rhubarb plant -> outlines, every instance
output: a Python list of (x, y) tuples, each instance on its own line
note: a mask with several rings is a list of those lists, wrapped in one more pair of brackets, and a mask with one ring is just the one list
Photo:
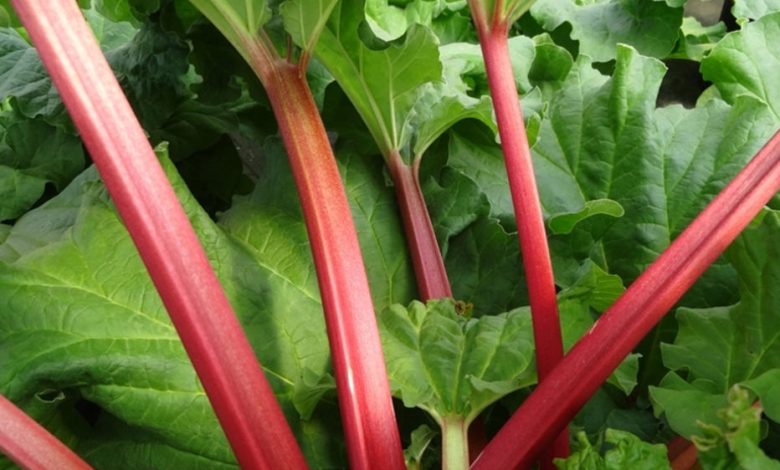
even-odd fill
[[(350, 257), (339, 288), (362, 297), (361, 313), (377, 321), (396, 420), (372, 429), (393, 458), (381, 462), (419, 468), (504, 468), (550, 462), (550, 444), (568, 426), (572, 456), (555, 462), (561, 469), (666, 466), (664, 444), (682, 435), (697, 444), (701, 466), (775, 464), (779, 433), (774, 352), (777, 231), (778, 140), (763, 148), (780, 126), (777, 77), (778, 4), (735, 0), (729, 12), (739, 26), (689, 16), (698, 1), (539, 0), (535, 2), (475, 2), (476, 14), (463, 2), (417, 0), (400, 4), (378, 0), (247, 2), (97, 0), (78, 3), (143, 127), (276, 395), (287, 422), (266, 429), (291, 428), (310, 468), (340, 468), (355, 464), (360, 440), (345, 409), (350, 398), (339, 378), (339, 347), (358, 353), (329, 331), (323, 309), (332, 299), (322, 281), (322, 240), (335, 240), (323, 253), (341, 253), (343, 228), (354, 223), (364, 263)], [(0, 391), (96, 468), (236, 468), (236, 457), (159, 297), (125, 229), (131, 222), (121, 213), (78, 140), (89, 136), (72, 123), (25, 30), (5, 1), (0, 1), (0, 199)], [(528, 221), (516, 214), (502, 148), (517, 142), (501, 128), (500, 106), (520, 104), (537, 187), (552, 283), (566, 357), (539, 382), (527, 279), (536, 280), (516, 240)], [(483, 33), (505, 39), (503, 94), (495, 94)], [(483, 432), (488, 447), (466, 441), (472, 426)], [(342, 207), (334, 219), (311, 214), (319, 207)], [(352, 414), (371, 420), (371, 407), (355, 405)], [(749, 226), (721, 259), (717, 257), (743, 226)], [(726, 185), (748, 164), (737, 185)], [(364, 271), (371, 291), (360, 288)], [(406, 451), (393, 444), (396, 431)]]

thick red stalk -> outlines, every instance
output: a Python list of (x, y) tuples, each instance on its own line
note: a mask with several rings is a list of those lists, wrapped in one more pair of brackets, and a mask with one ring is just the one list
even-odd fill
[(52, 469), (71, 470), (90, 470), (91, 466), (82, 460), (59, 440), (3, 396), (0, 394), (0, 453), (6, 456), (22, 468), (29, 470), (48, 470)]
[(257, 360), (193, 230), (133, 112), (75, 2), (71, 0), (13, 0), (14, 6), (31, 37), (93, 159), (166, 307), (240, 464), (243, 468), (306, 468), (305, 461)]
[[(506, 21), (489, 26), (476, 13), (475, 18), (499, 131), (516, 219), (521, 250), (527, 283), (532, 316), (538, 377), (542, 383), (563, 357), (563, 348), (553, 273), (539, 197), (533, 169), (532, 161), (509, 54), (507, 25)], [(542, 459), (541, 465), (545, 468), (555, 469), (551, 458), (568, 456), (568, 432), (564, 429), (550, 449), (550, 455)], [(472, 4), (472, 12), (477, 12), (480, 6)]]
[(269, 96), (289, 158), (299, 194), (313, 254), (327, 325), (350, 464), (352, 469), (401, 469), (405, 467), (374, 310), (359, 244), (346, 195), (326, 132), (305, 78), (299, 71), (299, 67), (280, 60), (273, 64), (273, 69), (259, 72)]
[(491, 442), (474, 464), (474, 469), (528, 468), (539, 453), (569, 421), (640, 341), (673, 306), (707, 268), (730, 244), (780, 188), (780, 133), (777, 133), (757, 155), (633, 284), (574, 347), (565, 358), (533, 392)]
[(419, 158), (411, 165), (407, 165), (397, 151), (391, 153), (387, 161), (394, 184), (407, 237), (408, 244), (417, 281), (420, 298), (425, 301), (445, 297), (452, 297), (452, 292), (435, 234), (420, 186), (419, 177)]

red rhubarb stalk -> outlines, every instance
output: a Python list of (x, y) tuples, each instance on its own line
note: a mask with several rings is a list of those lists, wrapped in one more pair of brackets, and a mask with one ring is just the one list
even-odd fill
[[(470, 0), (471, 9), (478, 32), (496, 117), (518, 230), (519, 239), (529, 296), (534, 334), (537, 372), (541, 384), (563, 357), (563, 348), (553, 273), (539, 197), (533, 169), (532, 160), (516, 87), (509, 53), (508, 38), (509, 18), (501, 16), (502, 2), (496, 1), (494, 6), (495, 12), (489, 22), (480, 0)], [(543, 468), (555, 469), (551, 457), (563, 457), (568, 455), (568, 433), (564, 428), (550, 450), (550, 455), (542, 459)]]
[(296, 66), (283, 62), (275, 65), (276, 71), (265, 83), (285, 144), (300, 197), (316, 267), (336, 376), (340, 408), (345, 431), (351, 469), (404, 469), (399, 435), (395, 419), (379, 334), (360, 248), (345, 192), (326, 132), (305, 78)]
[(6, 456), (22, 468), (29, 470), (48, 470), (52, 469), (71, 470), (90, 470), (91, 466), (82, 460), (59, 440), (3, 396), (0, 394), (0, 453)]
[(407, 165), (397, 151), (392, 151), (387, 159), (387, 163), (393, 180), (407, 237), (407, 242), (410, 252), (417, 281), (420, 298), (425, 301), (439, 298), (452, 297), (452, 292), (436, 237), (421, 189), (419, 178), (419, 171), (420, 159), (416, 158), (412, 165)]
[(281, 57), (267, 35), (262, 31), (249, 30), (236, 19), (241, 16), (225, 2), (213, 0), (191, 0), (231, 42), (253, 69), (266, 90), (284, 142), (300, 198), (313, 256), (325, 315), (350, 466), (355, 469), (401, 469), (405, 467), (373, 305), (357, 236), (346, 194), (326, 131), (305, 77), (306, 60), (309, 51), (304, 51), (298, 64)]
[(673, 306), (717, 257), (722, 253), (780, 188), (780, 131), (704, 210), (597, 322), (528, 398), (489, 444), (473, 465), (474, 469), (528, 468), (546, 445), (550, 443), (620, 363)]
[(243, 468), (306, 468), (305, 461), (248, 341), (168, 180), (77, 5), (73, 0), (13, 0), (14, 5), (54, 82), (93, 159), (166, 307), (240, 464)]

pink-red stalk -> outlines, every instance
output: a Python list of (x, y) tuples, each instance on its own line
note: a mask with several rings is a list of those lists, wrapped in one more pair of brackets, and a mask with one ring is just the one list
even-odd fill
[[(539, 197), (533, 169), (532, 160), (514, 78), (508, 47), (508, 21), (504, 20), (488, 24), (477, 11), (481, 11), (477, 0), (472, 0), (472, 8), (485, 63), (489, 86), (494, 106), (516, 219), (532, 315), (538, 378), (542, 383), (563, 357), (563, 348), (553, 273)], [(543, 469), (555, 469), (551, 458), (568, 456), (568, 433), (564, 428), (540, 463)]]
[(667, 454), (670, 464), (672, 470), (691, 470), (698, 467), (698, 453), (694, 444), (683, 437), (678, 436), (667, 443)]
[(54, 436), (4, 397), (0, 394), (0, 454), (5, 455), (22, 468), (28, 470), (48, 470), (52, 469), (71, 470), (91, 470), (91, 466), (82, 460), (72, 451)]
[(627, 355), (673, 306), (707, 268), (730, 244), (780, 188), (780, 131), (758, 153), (755, 157), (631, 286), (574, 347), (565, 358), (534, 391), (490, 443), (474, 464), (474, 469), (528, 468), (541, 451), (559, 433)]
[(240, 464), (244, 468), (306, 468), (306, 463), (249, 343), (172, 188), (75, 1), (71, 0), (13, 0), (14, 6), (31, 37), (93, 159), (166, 307)]
[(416, 277), (420, 298), (425, 301), (439, 298), (452, 297), (452, 292), (436, 237), (420, 186), (419, 177), (419, 166), (420, 160), (416, 159), (412, 165), (408, 165), (404, 162), (399, 153), (396, 151), (391, 153), (387, 161), (394, 184), (407, 237), (407, 243), (409, 248)]
[(269, 96), (289, 158), (301, 202), (315, 264), (325, 314), (350, 465), (354, 469), (401, 469), (405, 467), (374, 310), (359, 244), (349, 205), (327, 134), (305, 77), (297, 65), (278, 59), (270, 66), (257, 70)]

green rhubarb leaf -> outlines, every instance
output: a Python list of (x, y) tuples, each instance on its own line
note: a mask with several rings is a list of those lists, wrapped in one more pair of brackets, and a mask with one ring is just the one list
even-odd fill
[(265, 0), (189, 0), (228, 40), (245, 58), (251, 57), (249, 46), (256, 41), (260, 30), (271, 17), (271, 11)]
[(572, 24), (572, 37), (579, 41), (581, 53), (590, 56), (594, 61), (601, 62), (608, 61), (616, 58), (616, 45), (621, 44), (631, 45), (644, 55), (661, 58), (667, 57), (676, 44), (683, 16), (683, 9), (658, 1), (636, 0), (592, 0), (588, 1), (568, 0), (550, 0), (536, 3), (531, 9), (531, 14), (548, 31), (552, 31), (565, 22)]
[(693, 438), (698, 450), (698, 460), (703, 470), (729, 468), (738, 468), (748, 470), (780, 470), (780, 461), (769, 458), (758, 445), (761, 439), (761, 406), (755, 406), (748, 391), (736, 385), (729, 390), (727, 406), (719, 410), (718, 414), (724, 425), (718, 425), (699, 423), (702, 432)]
[(12, 96), (16, 101), (15, 106), (24, 116), (32, 118), (40, 116), (50, 122), (61, 122), (65, 117), (65, 110), (60, 98), (40, 60), (36, 50), (14, 29), (2, 28), (0, 32), (0, 101)]
[(725, 24), (721, 22), (711, 25), (702, 25), (695, 17), (684, 17), (681, 29), (681, 37), (675, 52), (669, 57), (676, 58), (687, 59), (697, 61), (701, 61), (709, 52), (726, 34), (726, 28)]
[(188, 57), (189, 49), (186, 43), (173, 33), (164, 31), (160, 25), (146, 22), (131, 41), (105, 54), (144, 128), (148, 130), (158, 129), (175, 111), (179, 104), (191, 95), (184, 78), (189, 66)]
[(741, 96), (746, 95), (763, 103), (773, 114), (780, 123), (780, 86), (775, 79), (780, 71), (780, 59), (772, 45), (780, 41), (780, 11), (763, 17), (757, 21), (746, 24), (742, 30), (728, 34), (710, 53), (702, 62), (701, 70), (705, 79), (714, 83), (723, 98), (732, 104)]
[(308, 52), (313, 51), (320, 34), (325, 27), (331, 13), (339, 0), (288, 0), (280, 5), (279, 10), (286, 30), (290, 35), (295, 43), (304, 50)]
[[(294, 183), (281, 142), (274, 138), (267, 141), (263, 147), (263, 172), (252, 194), (238, 199), (220, 219), (220, 223), (227, 231), (240, 240), (262, 261), (285, 267), (279, 274), (291, 282), (290, 288), (301, 287), (303, 296), (315, 303), (306, 302), (307, 307), (321, 310), (314, 268), (299, 202), (294, 192), (279, 191), (279, 187), (293, 188)], [(364, 258), (377, 261), (365, 264), (377, 313), (385, 309), (391, 304), (410, 301), (414, 296), (414, 283), (393, 191), (386, 186), (383, 173), (383, 163), (375, 159), (369, 159), (345, 153), (338, 158)], [(277, 246), (268, 245), (269, 233), (278, 235), (285, 244)]]
[(755, 20), (767, 15), (777, 12), (780, 8), (780, 0), (735, 0), (732, 9), (732, 13), (735, 18), (745, 18)]
[[(3, 393), (43, 422), (60, 423), (52, 430), (69, 441), (78, 452), (99, 467), (124, 468), (235, 468), (234, 458), (185, 353), (142, 264), (94, 169), (87, 170), (57, 197), (19, 219), (0, 249), (0, 294), (8, 302), (0, 314), (0, 381)], [(162, 162), (226, 291), (305, 450), (329, 448), (319, 440), (335, 433), (306, 432), (326, 424), (300, 420), (293, 406), (302, 382), (310, 383), (311, 374), (323, 376), (328, 368), (328, 347), (313, 273), (306, 259), (298, 263), (297, 258), (308, 254), (308, 249), (293, 232), (274, 228), (287, 220), (268, 218), (263, 247), (267, 256), (263, 257), (242, 241), (224, 233), (196, 203), (167, 159)], [(90, 426), (76, 412), (84, 401), (100, 412)], [(328, 452), (311, 457), (319, 461)], [(64, 399), (52, 400), (45, 398), (62, 395)], [(338, 458), (329, 464), (340, 466)]]
[(697, 433), (696, 420), (715, 425), (722, 422), (715, 411), (727, 405), (728, 390), (736, 384), (752, 390), (764, 404), (767, 416), (775, 421), (780, 421), (780, 407), (776, 395), (780, 382), (780, 341), (777, 333), (780, 329), (780, 301), (775, 288), (780, 278), (780, 270), (773, 261), (780, 253), (780, 246), (777, 242), (780, 231), (780, 213), (765, 211), (756, 223), (745, 231), (734, 243), (727, 253), (727, 259), (735, 268), (739, 277), (740, 302), (734, 306), (705, 309), (679, 309), (677, 313), (679, 331), (673, 344), (662, 344), (663, 363), (671, 370), (657, 388), (651, 388), (651, 394), (657, 414), (663, 413), (675, 431), (688, 437)]
[[(442, 61), (437, 39), (429, 28), (416, 24), (408, 28), (404, 37), (380, 49), (372, 49), (362, 41), (360, 32), (362, 0), (345, 0), (338, 5), (328, 24), (316, 49), (317, 58), (330, 72), (358, 111), (384, 156), (388, 158), (393, 152), (399, 152), (409, 164), (413, 158), (420, 158), (432, 143), (456, 122), (466, 119), (477, 119), (493, 129), (492, 107), (487, 97), (477, 98), (470, 96), (461, 76), (469, 71), (471, 63), (459, 60)], [(367, 13), (371, 7), (366, 3)]]
[[(751, 157), (773, 132), (775, 126), (767, 112), (754, 100), (743, 98), (732, 106), (715, 100), (691, 110), (676, 106), (655, 110), (655, 100), (664, 71), (663, 65), (656, 60), (640, 56), (635, 50), (621, 45), (612, 79), (603, 77), (581, 56), (561, 90), (550, 103), (543, 122), (538, 142), (533, 149), (542, 205), (548, 217), (581, 212), (588, 201), (613, 200), (626, 212), (620, 219), (601, 215), (580, 223), (567, 239), (586, 256), (603, 265), (630, 282), (665, 249), (687, 224)], [(595, 244), (583, 244), (583, 230), (593, 237)]]
[(84, 168), (85, 160), (81, 142), (75, 137), (58, 128), (53, 127), (40, 120), (25, 119), (12, 111), (0, 115), (0, 220), (14, 219), (30, 209), (43, 194), (46, 183), (52, 183), (57, 190), (61, 190)]
[(522, 274), (517, 236), (507, 232), (496, 219), (481, 218), (460, 233), (450, 239), (445, 257), (445, 263), (455, 298), (461, 299), (474, 305), (477, 312), (490, 313), (505, 312), (517, 307), (529, 304)]
[(615, 201), (610, 199), (597, 199), (584, 202), (582, 209), (576, 212), (559, 214), (552, 216), (548, 221), (548, 226), (553, 234), (566, 234), (571, 233), (575, 226), (580, 222), (596, 215), (606, 215), (617, 218), (624, 216), (624, 208)]
[(392, 41), (398, 39), (414, 24), (430, 25), (434, 17), (441, 9), (437, 0), (413, 0), (399, 4), (395, 2), (391, 3), (386, 0), (365, 0), (365, 20), (375, 36), (384, 41)]
[(404, 451), (404, 458), (408, 470), (420, 470), (422, 467), (422, 458), (431, 443), (438, 433), (426, 425), (421, 425), (411, 433), (411, 443)]
[(576, 438), (579, 448), (565, 459), (555, 459), (555, 463), (559, 470), (621, 470), (630, 468), (640, 470), (671, 469), (664, 444), (654, 444), (643, 441), (638, 437), (628, 432), (608, 428), (605, 433), (605, 442), (611, 445), (602, 457), (597, 447), (590, 443), (585, 433), (581, 432), (577, 434)]
[(381, 50), (374, 50), (365, 45), (359, 36), (359, 25), (362, 20), (362, 0), (344, 0), (338, 4), (321, 36), (315, 51), (317, 58), (331, 73), (357, 109), (382, 152), (386, 155), (409, 144), (411, 138), (408, 120), (415, 103), (415, 93), (421, 85), (441, 79), (441, 68), (436, 40), (430, 30), (419, 25), (411, 28), (401, 43), (394, 43)]
[(454, 300), (446, 299), (422, 303), (415, 301), (408, 306), (394, 305), (379, 316), (380, 328), (391, 387), (394, 395), (402, 399), (407, 407), (419, 407), (425, 410), (440, 423), (444, 416), (463, 416), (468, 424), (488, 405), (510, 392), (532, 384), (534, 380), (533, 355), (533, 339), (530, 327), (530, 316), (527, 307), (498, 315), (483, 316), (478, 319), (469, 319), (458, 314)]
[(461, 233), (481, 217), (488, 215), (488, 202), (486, 197), (480, 192), (479, 188), (471, 179), (449, 167), (444, 167), (437, 178), (430, 178), (423, 183), (423, 189), (431, 220), (435, 230), (442, 255), (446, 256), (449, 252), (450, 239)]

